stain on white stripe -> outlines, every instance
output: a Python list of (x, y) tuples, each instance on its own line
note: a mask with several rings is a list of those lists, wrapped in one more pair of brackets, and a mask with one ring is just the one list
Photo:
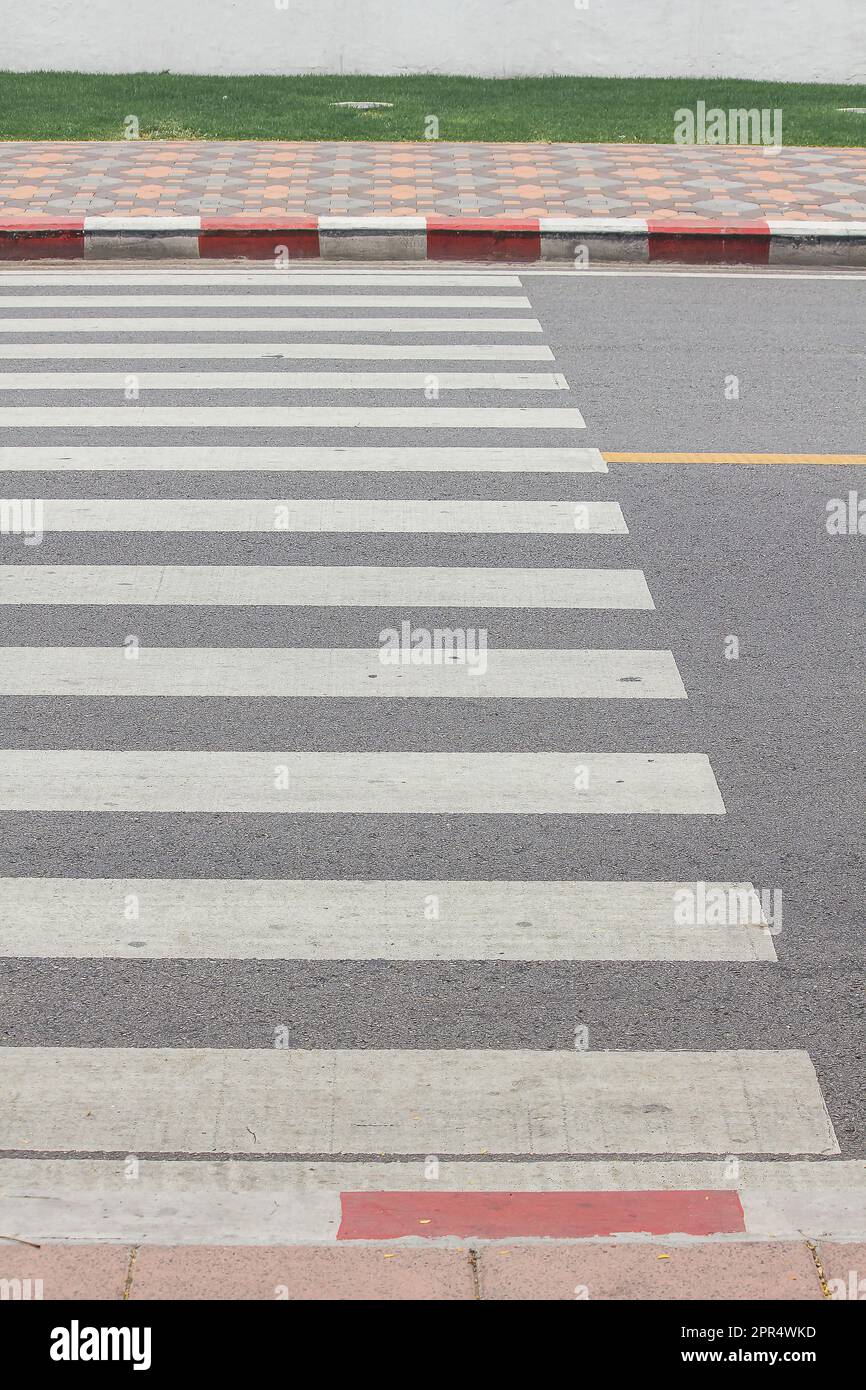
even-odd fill
[[(776, 961), (773, 939), (765, 925), (758, 896), (751, 884), (705, 884), (705, 890), (737, 905), (729, 925), (676, 922), (677, 893), (695, 893), (695, 885), (672, 882), (630, 882), (112, 879), (8, 878), (0, 880), (3, 907), (0, 954), (8, 957), (61, 958), (415, 960)], [(124, 915), (133, 900), (138, 913), (133, 927)]]
[(73, 499), (49, 498), (42, 503), (42, 529), (47, 532), (90, 531), (143, 532), (273, 532), (521, 534), (628, 534), (619, 504), (611, 501), (588, 502), (528, 501), (312, 499)]
[(445, 1050), (150, 1049), (12, 1047), (0, 1050), (0, 1081), (9, 1100), (0, 1114), (0, 1148), (57, 1151), (232, 1153), (401, 1154), (835, 1154), (839, 1149), (810, 1058), (804, 1051), (625, 1052)]
[(0, 359), (36, 360), (65, 359), (69, 360), (122, 358), (125, 362), (154, 359), (202, 360), (213, 359), (373, 360), (532, 361), (554, 361), (554, 354), (549, 347), (540, 345), (468, 344), (275, 343), (265, 341), (258, 343), (161, 343), (145, 342), (123, 343), (0, 343)]
[(18, 749), (0, 753), (0, 810), (286, 813), (437, 814), (724, 814), (725, 808), (707, 755), (695, 753), (438, 753), (178, 752)]
[(301, 406), (282, 407), (196, 406), (173, 407), (151, 406), (76, 406), (0, 407), (0, 427), (27, 427), (50, 428), (72, 426), (107, 427), (188, 427), (197, 426), (281, 428), (458, 429), (585, 429), (585, 421), (577, 408), (461, 408), (432, 403), (419, 407)]
[[(566, 378), (560, 373), (430, 372), (325, 371), (283, 372), (148, 372), (137, 373), (136, 385), (139, 390), (340, 390), (429, 390), (434, 383), (437, 390), (560, 391), (569, 389)], [(35, 390), (112, 390), (123, 393), (128, 380), (128, 372), (28, 372), (0, 373), (0, 391)]]
[[(336, 1240), (341, 1218), (341, 1192), (417, 1191), (428, 1181), (418, 1160), (314, 1161), (166, 1160), (141, 1157), (134, 1183), (117, 1159), (0, 1159), (0, 1229), (37, 1243), (113, 1241), (128, 1244), (282, 1245), (306, 1242), (320, 1244)], [(866, 1239), (866, 1168), (860, 1160), (739, 1160), (736, 1181), (724, 1159), (496, 1161), (439, 1158), (436, 1190), (450, 1192), (530, 1192), (737, 1191), (744, 1211), (745, 1238), (801, 1239), (805, 1231), (818, 1238), (846, 1241)], [(664, 1244), (682, 1246), (709, 1239), (666, 1234)], [(617, 1234), (617, 1242), (643, 1243), (653, 1238), (643, 1233)], [(726, 1243), (743, 1237), (719, 1236)]]
[(140, 295), (113, 294), (109, 295), (0, 295), (0, 310), (7, 308), (20, 309), (51, 308), (57, 310), (96, 308), (182, 308), (186, 309), (237, 308), (343, 308), (476, 309), (531, 309), (530, 300), (522, 295), (437, 294), (433, 295), (367, 294), (293, 294), (283, 290), (262, 295), (246, 294), (225, 295), (212, 293), (179, 295), (153, 293)]
[(621, 569), (575, 569), (406, 567), (272, 566), (17, 566), (0, 567), (0, 604), (69, 604), (367, 606), (431, 607), (604, 608), (650, 609), (654, 607), (642, 570)]
[(70, 446), (0, 447), (0, 471), (179, 471), (344, 472), (423, 472), (464, 473), (483, 472), (572, 473), (608, 473), (607, 465), (599, 449), (580, 448), (410, 447), (342, 447), (194, 446), (96, 447)]
[(253, 318), (242, 316), (220, 317), (128, 317), (85, 318), (81, 316), (69, 318), (0, 318), (0, 333), (88, 333), (197, 332), (271, 333), (344, 332), (373, 336), (388, 333), (542, 333), (541, 323), (531, 318), (501, 318), (371, 317), (292, 317), (276, 316)]
[(438, 654), (429, 652), (430, 664), (408, 664), (409, 629), (405, 632), (407, 664), (383, 664), (381, 648), (177, 648), (141, 647), (133, 661), (121, 647), (3, 647), (0, 668), (0, 694), (149, 697), (154, 696), (192, 697), (501, 698), (576, 698), (683, 699), (687, 696), (671, 652), (649, 650), (479, 649), (473, 635), (467, 650), (460, 632), (447, 630)]

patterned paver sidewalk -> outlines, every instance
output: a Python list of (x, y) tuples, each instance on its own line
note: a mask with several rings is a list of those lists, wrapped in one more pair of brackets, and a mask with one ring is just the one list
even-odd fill
[(200, 142), (119, 141), (115, 142), (12, 142), (0, 145), (0, 214), (26, 216), (217, 214), (429, 214), (494, 217), (581, 215), (747, 220), (755, 218), (851, 220), (866, 219), (866, 149), (727, 146), (525, 144)]

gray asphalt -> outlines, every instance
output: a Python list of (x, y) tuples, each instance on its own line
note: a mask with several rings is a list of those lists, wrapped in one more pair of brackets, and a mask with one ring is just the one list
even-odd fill
[[(47, 536), (41, 548), (0, 537), (0, 563), (273, 563), (635, 566), (645, 570), (656, 612), (448, 611), (448, 626), (487, 626), (490, 646), (659, 646), (673, 649), (689, 702), (21, 699), (0, 699), (3, 747), (483, 750), (558, 749), (701, 751), (709, 754), (726, 806), (726, 817), (59, 815), (0, 813), (0, 874), (185, 876), (740, 879), (783, 893), (784, 926), (775, 942), (780, 964), (4, 961), (0, 1037), (7, 1044), (266, 1047), (282, 1022), (297, 1047), (570, 1047), (577, 1022), (601, 1048), (804, 1048), (811, 1054), (844, 1156), (866, 1155), (863, 888), (863, 537), (827, 536), (825, 503), (864, 485), (862, 471), (840, 467), (612, 465), (608, 476), (297, 474), (6, 474), (6, 496), (296, 496), (616, 499), (631, 531), (629, 537)], [(866, 452), (866, 279), (527, 276), (523, 282), (544, 335), (571, 387), (571, 396), (456, 392), (446, 405), (579, 405), (588, 423), (583, 444), (612, 450)], [(0, 608), (0, 644), (116, 645), (130, 632), (155, 645), (369, 645), (400, 619), (441, 626), (442, 613), (422, 610)], [(360, 444), (565, 444), (557, 433), (431, 431), (353, 432)], [(334, 443), (331, 431), (236, 431), (233, 443)], [(3, 405), (108, 402), (104, 393), (27, 393), (3, 393)], [(142, 444), (135, 431), (64, 430), (66, 444)], [(148, 432), (148, 443), (226, 443), (219, 430)], [(196, 404), (261, 404), (275, 393), (196, 393)], [(412, 396), (340, 392), (339, 404), (417, 404)], [(739, 376), (740, 399), (725, 400), (726, 375)], [(739, 637), (739, 661), (723, 657), (727, 634)], [(200, 364), (152, 361), (150, 369), (191, 370)], [(56, 443), (53, 430), (33, 430), (27, 443)], [(147, 393), (147, 404), (177, 404), (171, 393)], [(92, 360), (83, 369), (122, 370), (123, 363)], [(207, 362), (207, 370), (237, 370), (247, 363)], [(0, 429), (0, 445), (21, 443), (21, 435)], [(314, 404), (338, 403), (317, 391)]]

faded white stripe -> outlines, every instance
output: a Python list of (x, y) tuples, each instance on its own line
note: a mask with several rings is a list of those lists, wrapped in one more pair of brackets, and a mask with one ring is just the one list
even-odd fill
[(0, 343), (0, 359), (36, 360), (65, 359), (71, 360), (120, 358), (129, 362), (152, 359), (205, 360), (209, 359), (394, 360), (512, 361), (554, 361), (554, 355), (550, 347), (538, 345), (464, 344), (275, 343), (265, 341), (258, 343), (108, 343)]
[(334, 472), (445, 472), (608, 473), (607, 465), (599, 450), (582, 448), (479, 448), (460, 446), (394, 448), (390, 447), (340, 447), (196, 446), (98, 447), (72, 446), (0, 447), (0, 471), (247, 471), (290, 472), (311, 471)]
[(0, 567), (0, 604), (73, 604), (216, 605), (371, 606), (613, 608), (650, 609), (654, 606), (642, 571), (621, 569), (577, 569), (405, 567), (273, 566), (17, 566)]
[[(430, 653), (430, 665), (383, 664), (381, 648), (139, 648), (133, 660), (122, 647), (3, 647), (0, 668), (0, 694), (150, 697), (155, 696), (189, 697), (193, 696), (399, 698), (687, 698), (672, 653), (668, 651), (543, 649), (539, 650), (479, 649), (475, 634), (440, 629), (440, 651)], [(400, 650), (393, 653), (402, 662)]]
[(232, 307), (237, 309), (254, 308), (310, 307), (314, 309), (331, 308), (436, 308), (531, 309), (530, 300), (522, 295), (460, 295), (442, 294), (430, 295), (372, 294), (295, 294), (276, 288), (272, 293), (260, 295), (242, 293), (229, 295), (213, 293), (181, 295), (152, 293), (139, 295), (112, 294), (74, 295), (60, 294), (23, 296), (0, 294), (0, 308), (22, 309), (47, 308), (58, 310), (96, 308), (164, 308), (203, 309)]
[(220, 317), (125, 317), (79, 318), (0, 318), (0, 332), (29, 334), (71, 332), (75, 333), (168, 332), (232, 332), (237, 333), (260, 332), (273, 334), (315, 332), (347, 332), (374, 335), (386, 333), (542, 333), (539, 321), (529, 318), (503, 318), (369, 317), (284, 317), (251, 318), (244, 316)]
[(301, 814), (331, 813), (412, 814), (724, 814), (725, 808), (707, 755), (698, 753), (442, 753), (174, 752), (30, 749), (9, 749), (0, 755), (0, 810), (227, 812)]
[(760, 902), (751, 884), (707, 883), (705, 892), (736, 895), (737, 915), (727, 925), (681, 924), (674, 919), (678, 892), (695, 892), (697, 885), (666, 882), (443, 881), (9, 878), (0, 880), (3, 909), (0, 956), (44, 958), (421, 960), (776, 961), (773, 938), (763, 925)]
[(518, 274), (487, 272), (443, 272), (432, 268), (428, 271), (379, 271), (349, 270), (313, 271), (294, 266), (277, 268), (271, 264), (240, 272), (229, 270), (203, 270), (199, 273), (158, 269), (145, 273), (102, 268), (98, 271), (63, 272), (49, 267), (39, 273), (9, 270), (0, 273), (0, 286), (12, 289), (19, 286), (31, 286), (46, 290), (55, 286), (110, 289), (168, 287), (266, 287), (278, 294), (285, 288), (312, 287), (340, 287), (348, 284), (369, 287), (476, 288), (522, 288)]
[(233, 427), (344, 429), (349, 428), (391, 429), (562, 429), (585, 429), (584, 419), (577, 408), (472, 408), (450, 407), (432, 403), (422, 407), (298, 406), (291, 407), (255, 406), (195, 406), (173, 407), (151, 406), (76, 406), (0, 407), (0, 427), (27, 427), (50, 428), (71, 426), (141, 428), (208, 426)]
[(804, 1051), (624, 1052), (449, 1050), (367, 1050), (59, 1048), (10, 1047), (0, 1050), (0, 1077), (9, 1100), (0, 1115), (0, 1148), (58, 1151), (297, 1153), (324, 1154), (708, 1154), (833, 1154), (839, 1151), (811, 1061)]
[[(566, 379), (560, 373), (410, 372), (342, 371), (266, 372), (149, 372), (135, 373), (136, 386), (140, 390), (369, 390), (433, 390), (561, 391), (569, 389)], [(26, 372), (0, 373), (0, 390), (112, 390), (123, 393), (129, 379), (129, 372)]]
[(146, 532), (274, 532), (526, 534), (628, 534), (621, 510), (617, 502), (378, 500), (354, 499), (73, 499), (51, 498), (42, 502), (42, 529), (47, 532), (89, 531)]

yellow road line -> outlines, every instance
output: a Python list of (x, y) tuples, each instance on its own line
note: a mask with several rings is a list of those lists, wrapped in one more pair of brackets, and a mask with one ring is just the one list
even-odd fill
[(606, 463), (644, 463), (743, 464), (839, 465), (866, 465), (866, 454), (768, 453), (688, 453), (614, 452), (602, 451)]

